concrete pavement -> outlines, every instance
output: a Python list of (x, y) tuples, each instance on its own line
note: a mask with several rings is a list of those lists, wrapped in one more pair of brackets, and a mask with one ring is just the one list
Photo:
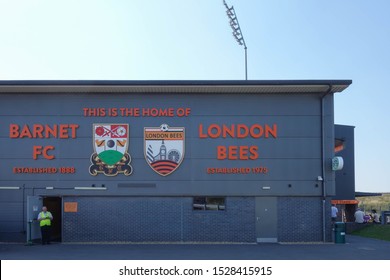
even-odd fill
[(282, 244), (278, 243), (272, 244), (68, 244), (56, 243), (49, 245), (40, 245), (26, 246), (23, 244), (16, 244), (0, 243), (0, 260), (7, 260), (123, 260), (243, 260), (390, 260), (390, 242), (355, 236), (347, 235), (345, 244), (322, 243), (310, 244)]

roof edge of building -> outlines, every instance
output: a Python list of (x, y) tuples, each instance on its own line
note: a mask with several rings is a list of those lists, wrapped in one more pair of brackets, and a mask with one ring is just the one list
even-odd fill
[(170, 92), (175, 93), (179, 92), (186, 93), (330, 93), (341, 92), (351, 84), (353, 80), (4, 80), (0, 82), (0, 93), (13, 93), (19, 92), (23, 93), (54, 92), (87, 92), (96, 93), (101, 92), (126, 93), (145, 93)]

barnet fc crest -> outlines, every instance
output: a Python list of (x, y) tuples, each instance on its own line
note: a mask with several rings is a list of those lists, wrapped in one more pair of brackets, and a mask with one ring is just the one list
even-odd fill
[(120, 173), (122, 173), (127, 176), (131, 175), (132, 171), (132, 166), (130, 165), (131, 159), (130, 155), (127, 152), (129, 144), (129, 124), (93, 124), (93, 142), (94, 152), (91, 156), (91, 162), (92, 164), (89, 169), (91, 175), (95, 176), (101, 173), (107, 176), (115, 176)]
[(166, 124), (163, 124), (159, 127), (150, 127), (144, 128), (144, 150), (145, 158), (149, 166), (157, 173), (162, 176), (166, 176), (174, 172), (179, 167), (183, 160), (185, 149), (185, 131), (183, 127), (170, 127)]

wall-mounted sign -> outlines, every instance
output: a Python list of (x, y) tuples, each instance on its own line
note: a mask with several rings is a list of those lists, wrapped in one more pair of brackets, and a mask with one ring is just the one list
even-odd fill
[(89, 171), (91, 175), (95, 176), (101, 173), (107, 176), (115, 176), (120, 173), (129, 176), (132, 172), (132, 168), (130, 164), (131, 158), (127, 152), (129, 143), (129, 124), (93, 124), (93, 142), (94, 152), (91, 157), (91, 162), (92, 164)]
[(78, 212), (78, 203), (76, 202), (64, 202), (64, 212), (74, 212), (74, 213)]
[(334, 204), (357, 204), (360, 202), (357, 200), (331, 200), (331, 203)]
[(185, 151), (185, 131), (184, 127), (170, 127), (166, 124), (163, 124), (159, 127), (148, 127), (144, 128), (144, 152), (145, 158), (149, 166), (157, 173), (162, 176), (166, 176), (174, 172), (179, 167), (183, 160)]
[(332, 169), (333, 171), (337, 171), (342, 170), (344, 163), (344, 162), (342, 157), (334, 157), (332, 160)]

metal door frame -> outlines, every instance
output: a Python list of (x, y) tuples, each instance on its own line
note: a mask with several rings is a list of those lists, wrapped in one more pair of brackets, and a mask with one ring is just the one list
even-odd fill
[(26, 211), (27, 209), (26, 218), (27, 226), (26, 230), (27, 234), (26, 233), (27, 244), (31, 244), (33, 240), (36, 240), (41, 238), (40, 228), (38, 222), (37, 217), (42, 208), (43, 204), (43, 200), (42, 196), (38, 196), (34, 195), (36, 196), (27, 196), (27, 200)]

